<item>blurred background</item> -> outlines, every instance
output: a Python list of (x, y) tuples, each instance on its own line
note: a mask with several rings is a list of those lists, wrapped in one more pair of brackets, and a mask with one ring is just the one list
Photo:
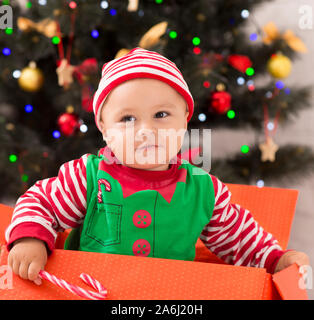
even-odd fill
[[(136, 0), (94, 1), (90, 0), (62, 1), (57, 0), (15, 1), (3, 0), (1, 5), (10, 5), (13, 13), (13, 25), (0, 29), (0, 203), (14, 206), (17, 198), (38, 180), (57, 175), (60, 166), (65, 162), (79, 157), (85, 153), (95, 153), (105, 144), (95, 125), (92, 109), (92, 99), (100, 77), (102, 64), (123, 55), (136, 46), (161, 53), (177, 64), (188, 84), (195, 101), (195, 111), (188, 128), (211, 128), (210, 141), (203, 142), (211, 145), (211, 172), (224, 182), (296, 189), (300, 192), (288, 247), (306, 252), (314, 262), (313, 236), (314, 224), (313, 200), (314, 180), (314, 73), (314, 58), (313, 30), (314, 0)], [(314, 290), (308, 290), (309, 298), (314, 299)]]

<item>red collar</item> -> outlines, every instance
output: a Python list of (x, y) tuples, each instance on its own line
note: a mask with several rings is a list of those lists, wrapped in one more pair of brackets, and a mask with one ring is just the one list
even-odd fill
[(187, 172), (185, 168), (177, 169), (182, 164), (181, 159), (177, 156), (170, 165), (169, 169), (155, 171), (132, 168), (124, 165), (117, 159), (111, 149), (107, 146), (99, 150), (98, 156), (103, 154), (108, 160), (101, 161), (99, 165), (99, 169), (105, 171), (110, 174), (113, 178), (118, 180), (122, 187), (123, 195), (124, 198), (129, 196), (136, 192), (149, 189), (158, 191), (169, 204), (176, 189), (177, 182), (186, 182), (186, 176)]

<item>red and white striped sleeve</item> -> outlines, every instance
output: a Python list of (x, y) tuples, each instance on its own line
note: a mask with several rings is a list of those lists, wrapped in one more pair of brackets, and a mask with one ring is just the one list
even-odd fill
[(230, 264), (236, 265), (266, 268), (268, 273), (273, 273), (277, 263), (282, 254), (286, 252), (279, 246), (278, 242), (273, 235), (265, 231), (254, 219), (250, 211), (237, 204), (230, 204), (231, 193), (226, 185), (220, 181), (217, 177), (211, 175), (215, 193), (215, 205), (212, 217), (210, 221), (204, 228), (200, 236), (201, 239), (208, 249), (224, 261)]
[(5, 232), (5, 236), (8, 250), (10, 250), (14, 241), (20, 238), (27, 237), (33, 237), (45, 241), (50, 251), (54, 249), (55, 241), (57, 237), (57, 232), (70, 228), (78, 227), (83, 221), (86, 213), (86, 196), (87, 192), (86, 169), (86, 165), (89, 154), (85, 154), (78, 159), (64, 163), (60, 168), (57, 176), (37, 181), (34, 185), (27, 190), (17, 201), (13, 213), (11, 222)]

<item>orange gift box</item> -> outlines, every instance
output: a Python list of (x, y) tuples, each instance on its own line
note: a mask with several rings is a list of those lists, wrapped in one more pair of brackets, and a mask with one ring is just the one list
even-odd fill
[[(295, 264), (273, 275), (267, 273), (266, 269), (240, 266), (227, 265), (208, 250), (199, 238), (196, 244), (196, 256), (194, 261), (187, 261), (113, 254), (63, 250), (63, 244), (70, 230), (58, 234), (56, 248), (49, 258), (45, 270), (50, 273), (73, 284), (88, 290), (92, 289), (80, 280), (79, 275), (86, 272), (102, 283), (108, 292), (107, 299), (112, 300), (247, 300), (308, 299), (306, 289), (301, 289), (299, 283), (302, 277), (298, 270), (298, 266)], [(231, 202), (236, 203), (249, 210), (263, 228), (274, 235), (283, 249), (287, 247), (298, 195), (298, 190), (265, 187), (261, 188), (253, 186), (230, 184), (226, 184), (232, 194)], [(11, 288), (0, 288), (0, 300), (11, 300), (48, 300), (83, 299), (45, 280), (40, 287), (28, 280), (24, 280), (13, 273)], [(1, 246), (0, 261), (0, 267), (7, 265), (7, 259), (8, 253), (5, 246), (4, 232), (11, 220), (13, 208), (0, 204), (0, 242)], [(5, 275), (0, 272), (0, 279)]]

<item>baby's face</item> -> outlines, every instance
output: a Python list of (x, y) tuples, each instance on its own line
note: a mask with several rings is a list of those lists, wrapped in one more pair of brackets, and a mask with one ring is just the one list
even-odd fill
[(114, 88), (107, 97), (102, 108), (99, 123), (103, 135), (106, 139), (107, 145), (111, 148), (115, 155), (123, 164), (133, 168), (151, 170), (164, 170), (168, 169), (170, 160), (175, 157), (181, 148), (187, 126), (187, 120), (188, 114), (186, 101), (178, 92), (169, 85), (159, 80), (147, 78), (139, 78), (126, 81)]

